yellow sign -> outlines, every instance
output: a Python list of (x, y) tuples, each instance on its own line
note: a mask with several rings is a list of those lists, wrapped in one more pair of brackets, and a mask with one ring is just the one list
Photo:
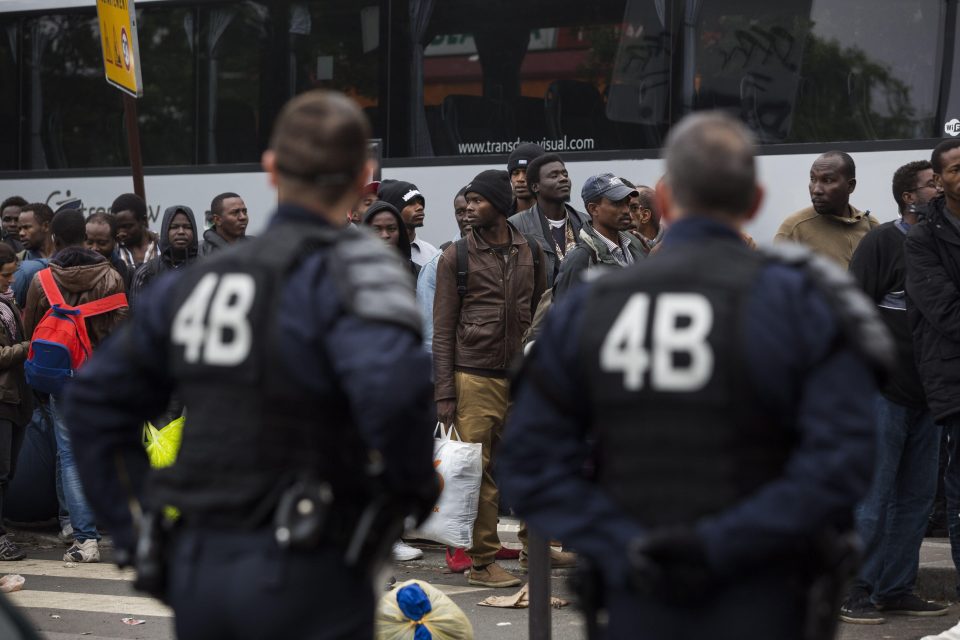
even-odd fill
[(97, 0), (97, 7), (105, 72), (107, 82), (137, 98), (143, 94), (139, 57), (135, 10), (133, 0)]

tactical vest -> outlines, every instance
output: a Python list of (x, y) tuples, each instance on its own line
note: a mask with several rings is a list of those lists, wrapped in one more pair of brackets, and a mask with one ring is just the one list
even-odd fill
[(744, 353), (746, 301), (766, 258), (736, 243), (721, 240), (680, 248), (605, 277), (594, 284), (585, 313), (582, 361), (587, 363), (590, 402), (597, 437), (597, 480), (622, 508), (647, 527), (688, 524), (733, 505), (781, 473), (793, 442), (792, 429), (763, 410), (749, 378)]
[[(261, 236), (218, 252), (183, 272), (171, 295), (169, 366), (188, 414), (177, 463), (154, 474), (150, 493), (153, 505), (173, 505), (190, 526), (253, 528), (267, 523), (283, 490), (301, 478), (320, 478), (333, 486), (334, 510), (344, 522), (360, 511), (369, 499), (369, 482), (364, 473), (371, 459), (353, 422), (346, 396), (339, 390), (332, 368), (325, 388), (309, 388), (298, 377), (297, 363), (281, 361), (279, 326), (280, 300), (288, 275), (311, 253), (322, 252), (325, 270), (338, 286), (339, 300), (331, 302), (349, 313), (406, 326), (419, 333), (419, 318), (408, 273), (404, 272), (400, 259), (375, 237), (359, 230), (283, 222)], [(316, 341), (305, 338), (303, 349), (318, 349), (319, 337)]]

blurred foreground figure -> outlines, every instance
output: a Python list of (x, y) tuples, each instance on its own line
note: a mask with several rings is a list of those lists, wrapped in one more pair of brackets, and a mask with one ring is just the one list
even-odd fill
[(520, 375), (504, 442), (498, 478), (507, 502), (542, 535), (563, 540), (592, 564), (583, 591), (591, 637), (656, 640), (774, 638), (781, 640), (833, 637), (844, 581), (854, 569), (853, 507), (866, 492), (873, 472), (875, 377), (891, 365), (891, 338), (872, 307), (845, 272), (793, 245), (784, 254), (748, 250), (739, 230), (758, 210), (763, 192), (756, 182), (753, 139), (740, 123), (720, 114), (700, 113), (674, 127), (665, 150), (667, 177), (656, 193), (670, 230), (656, 259), (615, 271), (570, 293), (552, 312)]
[[(430, 357), (422, 350), (412, 279), (397, 254), (378, 239), (347, 225), (346, 214), (359, 198), (373, 168), (367, 157), (368, 122), (355, 104), (338, 93), (312, 92), (295, 97), (281, 113), (262, 164), (278, 189), (280, 204), (264, 235), (222, 250), (182, 270), (161, 274), (142, 297), (133, 320), (94, 356), (68, 390), (69, 419), (85, 491), (114, 539), (118, 564), (135, 563), (138, 587), (168, 602), (175, 611), (177, 635), (181, 640), (231, 638), (372, 638), (375, 599), (372, 577), (402, 531), (406, 515), (420, 521), (434, 505), (438, 487), (432, 464)], [(143, 420), (162, 411), (175, 392), (187, 407), (187, 424), (176, 463), (144, 479), (147, 462), (139, 439)], [(170, 523), (166, 506), (176, 507), (180, 518)]]

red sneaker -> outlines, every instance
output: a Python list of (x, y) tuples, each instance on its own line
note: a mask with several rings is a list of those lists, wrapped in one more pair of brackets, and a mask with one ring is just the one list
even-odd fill
[(452, 554), (449, 546), (446, 550), (446, 563), (450, 571), (454, 573), (463, 573), (472, 566), (472, 561), (467, 555), (464, 549), (455, 549)]
[(495, 558), (498, 560), (512, 560), (520, 558), (520, 550), (505, 547), (501, 547), (501, 548), (496, 554)]

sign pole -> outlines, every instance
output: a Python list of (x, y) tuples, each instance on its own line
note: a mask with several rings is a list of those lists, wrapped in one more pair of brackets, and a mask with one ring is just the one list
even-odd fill
[(136, 98), (124, 92), (123, 97), (124, 110), (130, 161), (134, 186), (134, 193), (146, 202), (144, 176), (140, 142), (139, 127)]
[(146, 201), (136, 99), (143, 95), (143, 85), (141, 76), (136, 15), (134, 0), (96, 0), (97, 10), (106, 81), (123, 92), (123, 101), (130, 162), (132, 170), (135, 193)]
[(528, 541), (529, 591), (528, 595), (529, 601), (529, 640), (551, 640), (551, 619), (550, 548), (548, 539), (541, 536), (533, 529), (528, 528)]

